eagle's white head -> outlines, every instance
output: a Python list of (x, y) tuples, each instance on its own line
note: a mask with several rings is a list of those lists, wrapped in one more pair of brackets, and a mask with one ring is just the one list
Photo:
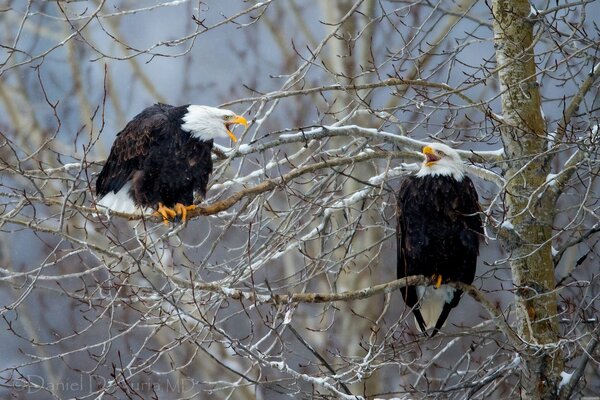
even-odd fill
[(182, 130), (190, 132), (192, 136), (201, 140), (206, 141), (217, 138), (223, 138), (230, 137), (235, 143), (236, 139), (229, 127), (236, 124), (241, 124), (247, 127), (248, 123), (244, 117), (237, 115), (232, 111), (218, 108), (200, 105), (190, 105), (187, 112), (182, 118), (184, 122), (181, 126)]
[(422, 148), (422, 152), (426, 158), (416, 176), (420, 177), (429, 176), (434, 176), (438, 175), (443, 176), (451, 176), (458, 181), (462, 181), (465, 167), (457, 151), (444, 144), (438, 143), (432, 143)]

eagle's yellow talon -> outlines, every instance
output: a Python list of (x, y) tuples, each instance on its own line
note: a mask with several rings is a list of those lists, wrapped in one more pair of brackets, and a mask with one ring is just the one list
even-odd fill
[(185, 223), (187, 219), (187, 212), (193, 210), (197, 207), (194, 205), (184, 206), (184, 205), (180, 203), (176, 203), (174, 207), (175, 211), (176, 211), (177, 215), (181, 215), (181, 219), (183, 223)]
[(436, 275), (438, 274), (434, 275), (434, 279), (436, 279), (435, 288), (437, 289), (441, 286), (442, 280), (442, 275)]
[(435, 273), (431, 275), (431, 281), (434, 287), (437, 289), (441, 286), (442, 280), (442, 275)]
[(154, 216), (162, 216), (164, 224), (168, 225), (169, 221), (177, 215), (176, 211), (164, 206), (162, 203), (159, 203), (159, 206), (157, 210), (153, 215)]

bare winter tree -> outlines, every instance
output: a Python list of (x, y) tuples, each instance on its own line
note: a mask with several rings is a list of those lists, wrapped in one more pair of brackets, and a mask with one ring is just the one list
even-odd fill
[[(593, 0), (565, 2), (508, 0), (481, 1), (326, 0), (237, 2), (179, 0), (150, 2), (93, 0), (87, 1), (11, 1), (1, 7), (0, 88), (0, 266), (2, 331), (0, 373), (0, 396), (18, 398), (345, 398), (578, 398), (600, 394), (599, 261), (600, 32), (594, 19), (600, 8)], [(466, 293), (440, 333), (432, 339), (420, 334), (397, 289), (430, 281), (425, 275), (396, 280), (395, 193), (402, 179), (419, 168), (423, 144), (440, 141), (459, 149), (479, 193), (486, 233), (474, 286), (454, 283)], [(235, 145), (217, 142), (212, 156), (215, 166), (207, 194), (186, 224), (163, 225), (160, 219), (103, 211), (96, 207), (94, 184), (117, 132), (141, 109), (155, 102), (221, 105), (253, 121)]]

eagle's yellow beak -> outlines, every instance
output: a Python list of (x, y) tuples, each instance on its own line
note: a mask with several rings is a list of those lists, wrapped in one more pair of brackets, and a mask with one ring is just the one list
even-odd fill
[(427, 161), (426, 159), (425, 166), (430, 166), (432, 165), (440, 159), (439, 155), (437, 155), (435, 151), (432, 147), (428, 146), (424, 146), (422, 150), (422, 152), (426, 157)]
[(235, 114), (234, 118), (233, 118), (226, 123), (226, 128), (227, 132), (231, 139), (235, 142), (237, 142), (237, 139), (234, 134), (230, 131), (229, 127), (230, 125), (239, 124), (244, 125), (245, 127), (249, 126), (247, 120), (243, 117)]

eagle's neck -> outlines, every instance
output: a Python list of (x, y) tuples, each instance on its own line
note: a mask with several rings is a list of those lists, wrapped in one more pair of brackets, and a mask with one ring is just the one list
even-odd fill
[(435, 163), (429, 166), (424, 163), (421, 166), (421, 168), (416, 175), (417, 177), (438, 176), (448, 176), (454, 179), (459, 182), (463, 180), (464, 176), (464, 168), (463, 164), (459, 164), (446, 162), (447, 163)]

